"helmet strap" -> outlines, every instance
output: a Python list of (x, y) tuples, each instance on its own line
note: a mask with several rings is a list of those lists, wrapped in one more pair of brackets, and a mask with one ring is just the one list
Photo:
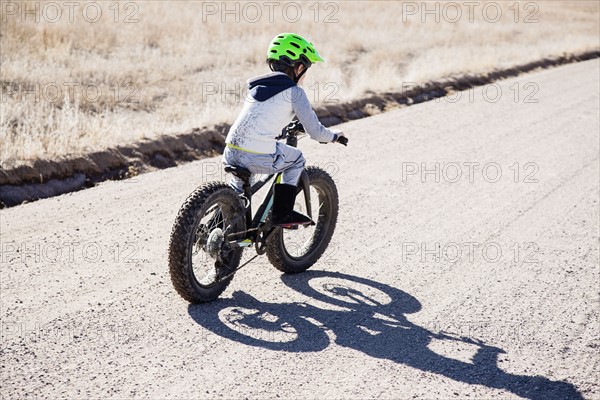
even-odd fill
[(295, 70), (294, 71), (294, 79), (293, 79), (295, 83), (298, 83), (302, 76), (307, 72), (308, 68), (309, 67), (305, 67), (300, 73), (301, 74), (296, 75)]

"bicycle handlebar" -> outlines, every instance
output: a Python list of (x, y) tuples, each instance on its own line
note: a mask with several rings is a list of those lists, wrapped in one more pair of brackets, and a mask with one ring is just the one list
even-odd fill
[[(304, 127), (296, 117), (284, 128), (285, 136), (294, 136), (300, 133), (305, 133)], [(348, 138), (344, 136), (339, 136), (336, 141), (336, 143), (339, 143), (347, 147), (348, 142)], [(328, 142), (319, 142), (325, 144)]]

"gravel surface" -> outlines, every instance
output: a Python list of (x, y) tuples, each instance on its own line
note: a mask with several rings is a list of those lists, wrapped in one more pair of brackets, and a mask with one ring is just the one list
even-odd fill
[(220, 299), (207, 305), (188, 305), (173, 290), (168, 274), (167, 251), (171, 226), (185, 197), (203, 181), (226, 178), (217, 157), (1, 211), (1, 314), (0, 369), (2, 399), (25, 398), (300, 398), (352, 399), (365, 398), (599, 398), (599, 234), (599, 59), (526, 75), (472, 91), (341, 125), (351, 139), (348, 147), (299, 141), (310, 163), (324, 167), (334, 176), (340, 195), (340, 217), (330, 248), (321, 261), (306, 273), (284, 277), (262, 257), (239, 272)]

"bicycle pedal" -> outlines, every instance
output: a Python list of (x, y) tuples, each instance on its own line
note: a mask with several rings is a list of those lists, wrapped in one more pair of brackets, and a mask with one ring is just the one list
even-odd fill
[(284, 229), (297, 230), (301, 227), (306, 227), (315, 225), (317, 224), (311, 221), (310, 223), (300, 224), (281, 225), (282, 228)]

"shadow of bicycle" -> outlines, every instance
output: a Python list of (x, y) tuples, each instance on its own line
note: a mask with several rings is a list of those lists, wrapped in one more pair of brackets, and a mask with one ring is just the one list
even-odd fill
[[(206, 305), (189, 305), (188, 313), (201, 326), (222, 337), (248, 345), (274, 350), (293, 352), (315, 352), (325, 349), (333, 340), (337, 345), (355, 349), (373, 357), (389, 360), (466, 383), (507, 390), (521, 397), (532, 399), (582, 399), (581, 395), (572, 384), (552, 380), (539, 376), (524, 376), (509, 374), (498, 367), (498, 355), (505, 351), (474, 339), (433, 332), (410, 322), (405, 315), (418, 312), (422, 306), (416, 298), (396, 288), (367, 279), (335, 272), (309, 271), (296, 275), (285, 275), (281, 278), (287, 286), (313, 299), (314, 305), (303, 303), (270, 303), (262, 302), (244, 292), (236, 291), (230, 299), (223, 299)], [(430, 350), (430, 344), (435, 340), (449, 341), (477, 348), (474, 354), (467, 362), (447, 357)]]

